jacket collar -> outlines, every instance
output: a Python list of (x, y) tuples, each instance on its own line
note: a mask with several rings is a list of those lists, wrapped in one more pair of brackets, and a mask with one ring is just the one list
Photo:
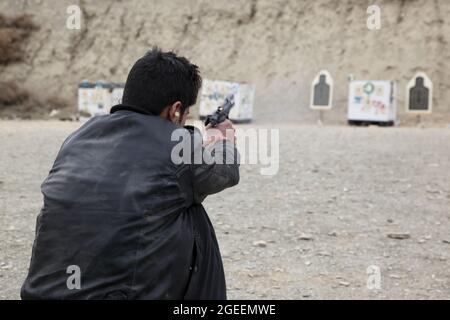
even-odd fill
[(110, 113), (112, 114), (118, 111), (125, 110), (134, 112), (142, 114), (154, 116), (154, 114), (153, 114), (147, 110), (146, 110), (143, 108), (135, 106), (120, 104), (119, 104), (112, 107)]

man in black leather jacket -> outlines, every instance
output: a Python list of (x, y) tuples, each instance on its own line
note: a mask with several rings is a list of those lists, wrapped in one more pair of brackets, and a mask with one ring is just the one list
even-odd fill
[(199, 139), (192, 139), (192, 149), (183, 152), (201, 151), (218, 161), (208, 164), (203, 161), (174, 161), (173, 149), (180, 144), (173, 139), (174, 132), (181, 130), (184, 137), (197, 137), (198, 131), (183, 127), (190, 107), (195, 104), (201, 83), (198, 67), (170, 52), (163, 52), (155, 48), (135, 63), (128, 76), (121, 105), (114, 106), (109, 115), (95, 117), (69, 136), (62, 146), (48, 176), (42, 185), (44, 204), (38, 218), (29, 272), (21, 291), (21, 299), (226, 299), (226, 289), (223, 265), (213, 227), (201, 203), (207, 196), (236, 185), (239, 180), (239, 167), (233, 138), (224, 133), (233, 129), (230, 120), (220, 124), (205, 147)]

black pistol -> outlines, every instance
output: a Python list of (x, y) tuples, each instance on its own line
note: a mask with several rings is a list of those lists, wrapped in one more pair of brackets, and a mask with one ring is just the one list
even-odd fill
[(234, 94), (229, 94), (225, 99), (224, 103), (220, 106), (218, 108), (213, 114), (207, 116), (205, 122), (205, 126), (211, 125), (213, 127), (217, 126), (220, 123), (228, 119), (229, 113), (235, 104), (234, 98)]

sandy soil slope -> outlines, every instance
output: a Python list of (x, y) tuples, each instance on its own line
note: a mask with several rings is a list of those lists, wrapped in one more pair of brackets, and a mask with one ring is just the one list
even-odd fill
[[(450, 52), (450, 2), (446, 0), (423, 1), (385, 0), (376, 1), (381, 10), (381, 30), (375, 31), (367, 29), (367, 9), (375, 1), (364, 0), (213, 0), (132, 0), (128, 1), (106, 0), (101, 1), (71, 0), (7, 0), (0, 2), (0, 12), (6, 15), (33, 14), (35, 23), (41, 28), (27, 40), (25, 62), (0, 68), (0, 77), (5, 80), (14, 80), (43, 100), (50, 98), (66, 99), (73, 111), (76, 106), (77, 85), (82, 79), (118, 81), (122, 83), (135, 60), (156, 44), (166, 50), (174, 50), (199, 65), (204, 78), (249, 82), (256, 84), (255, 115), (256, 120), (281, 122), (291, 119), (310, 124), (315, 122), (315, 115), (309, 108), (311, 82), (321, 69), (327, 69), (333, 75), (335, 86), (334, 110), (326, 115), (330, 122), (344, 124), (348, 93), (348, 77), (350, 73), (360, 80), (394, 80), (399, 87), (396, 96), (399, 106), (399, 118), (404, 122), (412, 120), (404, 113), (406, 85), (417, 71), (425, 71), (434, 82), (434, 115), (427, 121), (450, 123), (450, 84), (448, 80)], [(67, 7), (75, 4), (79, 5), (83, 14), (80, 31), (66, 29)]]

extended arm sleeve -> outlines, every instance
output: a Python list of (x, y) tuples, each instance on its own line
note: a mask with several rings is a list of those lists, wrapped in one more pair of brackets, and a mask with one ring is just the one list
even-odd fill
[(219, 192), (227, 188), (233, 187), (238, 184), (240, 178), (239, 173), (239, 154), (234, 144), (230, 140), (217, 141), (213, 146), (205, 148), (201, 145), (194, 148), (197, 152), (201, 151), (203, 155), (201, 163), (198, 163), (201, 161), (194, 162), (191, 166), (193, 174), (194, 198), (194, 203), (200, 203), (208, 196)]

